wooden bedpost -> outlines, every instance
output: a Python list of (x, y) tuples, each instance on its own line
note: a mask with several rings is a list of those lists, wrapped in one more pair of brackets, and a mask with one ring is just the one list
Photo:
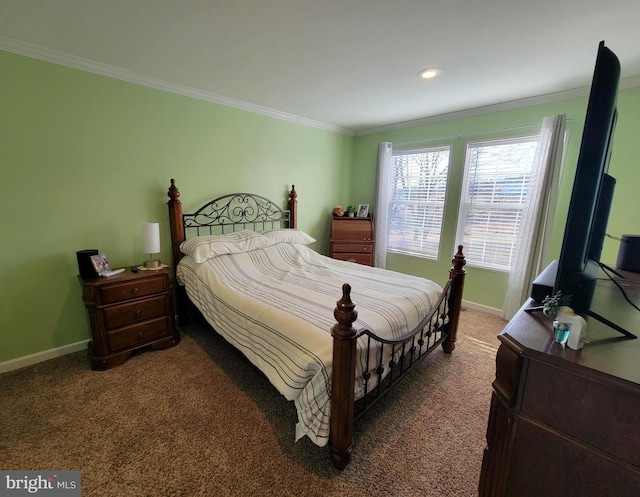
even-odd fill
[(289, 228), (296, 229), (297, 227), (297, 193), (295, 190), (295, 185), (293, 185), (289, 194), (288, 208), (290, 212), (290, 221)]
[(344, 469), (350, 461), (353, 439), (354, 405), (356, 334), (356, 329), (352, 326), (358, 316), (350, 297), (351, 286), (344, 283), (342, 297), (337, 303), (334, 312), (334, 316), (337, 322), (332, 328), (331, 333), (333, 337), (333, 361), (331, 403), (331, 413), (329, 447), (331, 461), (337, 469)]
[[(183, 255), (180, 250), (180, 245), (185, 239), (185, 235), (182, 214), (182, 205), (179, 199), (180, 195), (179, 189), (175, 186), (175, 180), (171, 179), (171, 184), (168, 190), (168, 195), (170, 199), (168, 203), (170, 228), (172, 249), (172, 262), (175, 273), (177, 266)], [(175, 284), (176, 292), (176, 301), (179, 320), (184, 325), (188, 322), (188, 300), (184, 288)]]
[(452, 260), (453, 267), (451, 268), (449, 277), (453, 280), (453, 288), (449, 298), (449, 335), (442, 344), (444, 352), (451, 353), (455, 348), (455, 343), (457, 339), (457, 332), (462, 304), (463, 289), (466, 272), (464, 268), (466, 260), (463, 254), (463, 246), (459, 244), (458, 250)]

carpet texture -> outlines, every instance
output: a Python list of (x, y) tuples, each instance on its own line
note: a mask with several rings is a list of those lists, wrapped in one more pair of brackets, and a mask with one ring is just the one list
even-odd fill
[(243, 357), (214, 333), (197, 323), (182, 328), (182, 342), (169, 350), (139, 352), (121, 366), (104, 372), (92, 371), (83, 351), (0, 375), (0, 470), (82, 470), (82, 497), (103, 496), (441, 496), (476, 496), (498, 343), (496, 336), (506, 323), (498, 317), (471, 309), (463, 310), (456, 350), (450, 355), (437, 350), (355, 425), (355, 444), (350, 465), (344, 471), (335, 470), (328, 459), (328, 449), (316, 447), (305, 438), (294, 444), (295, 409)]

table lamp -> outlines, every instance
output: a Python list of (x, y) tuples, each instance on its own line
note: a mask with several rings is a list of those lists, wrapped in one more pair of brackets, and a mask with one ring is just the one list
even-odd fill
[(159, 268), (161, 264), (160, 260), (154, 260), (152, 255), (160, 252), (160, 246), (159, 223), (154, 223), (144, 222), (142, 225), (142, 251), (149, 254), (149, 259), (144, 262), (144, 268)]

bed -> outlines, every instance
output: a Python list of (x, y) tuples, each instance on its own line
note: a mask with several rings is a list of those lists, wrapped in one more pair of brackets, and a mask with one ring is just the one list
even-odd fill
[(275, 202), (256, 194), (236, 193), (210, 200), (192, 214), (183, 213), (179, 190), (172, 178), (168, 201), (174, 267), (176, 272), (178, 316), (183, 321), (196, 309), (213, 329), (246, 356), (288, 400), (294, 402), (298, 416), (296, 440), (306, 435), (318, 446), (328, 445), (331, 461), (340, 470), (347, 466), (352, 454), (354, 421), (368, 410), (420, 361), (441, 345), (446, 353), (454, 351), (465, 275), (465, 261), (461, 245), (453, 258), (448, 280), (442, 286), (426, 279), (330, 258), (313, 251), (308, 245), (316, 240), (297, 228), (297, 193), (294, 185), (288, 193), (288, 209), (283, 209)]

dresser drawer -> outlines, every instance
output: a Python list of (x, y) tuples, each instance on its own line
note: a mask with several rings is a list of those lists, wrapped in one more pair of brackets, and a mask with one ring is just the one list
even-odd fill
[(372, 253), (372, 244), (370, 243), (357, 244), (355, 243), (348, 244), (342, 243), (333, 243), (333, 252), (335, 253), (339, 252), (350, 253)]
[(165, 286), (165, 279), (159, 275), (159, 277), (149, 278), (132, 281), (126, 281), (103, 286), (101, 290), (102, 300), (102, 304), (110, 304), (132, 299), (160, 293), (166, 291)]
[(335, 259), (340, 260), (352, 262), (356, 262), (360, 264), (367, 265), (373, 265), (373, 259), (372, 254), (354, 253), (334, 253), (332, 257)]
[[(640, 488), (640, 472), (631, 470), (619, 461), (595, 451), (590, 445), (563, 437), (559, 437), (556, 431), (547, 429), (536, 422), (531, 422), (527, 419), (518, 420), (518, 425), (513, 446), (512, 458), (509, 462), (509, 472), (504, 496), (540, 496), (551, 497), (564, 496), (612, 497), (637, 496)], [(601, 424), (610, 425), (603, 420)]]
[(144, 322), (134, 325), (107, 332), (107, 336), (110, 352), (116, 352), (120, 350), (132, 348), (158, 338), (168, 335), (167, 321), (166, 316), (162, 318)]
[(143, 300), (137, 301), (104, 309), (105, 328), (109, 330), (149, 319), (166, 315), (167, 311), (165, 304), (165, 296), (159, 296)]
[(521, 402), (521, 412), (549, 426), (584, 441), (594, 447), (610, 453), (635, 466), (640, 468), (640, 452), (631, 434), (636, 432), (640, 419), (640, 397), (634, 392), (611, 387), (566, 371), (546, 366), (534, 361), (529, 361), (525, 387)]

